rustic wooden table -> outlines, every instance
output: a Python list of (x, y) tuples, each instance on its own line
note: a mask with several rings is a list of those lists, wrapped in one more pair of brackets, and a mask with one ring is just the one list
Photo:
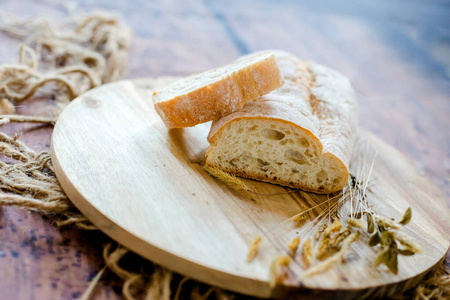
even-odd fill
[[(230, 62), (243, 53), (264, 49), (281, 49), (289, 51), (306, 60), (313, 60), (335, 68), (350, 78), (358, 94), (360, 105), (360, 126), (376, 134), (401, 151), (442, 190), (444, 196), (450, 205), (449, 171), (450, 167), (450, 36), (450, 6), (444, 0), (422, 1), (417, 0), (321, 1), (270, 1), (266, 0), (220, 1), (199, 0), (179, 1), (129, 1), (87, 0), (76, 3), (76, 9), (87, 12), (99, 9), (121, 15), (124, 22), (133, 29), (133, 37), (127, 78), (134, 78), (167, 75), (184, 75), (209, 69)], [(101, 233), (72, 230), (58, 230), (46, 219), (35, 213), (11, 207), (4, 207), (0, 216), (0, 300), (15, 299), (70, 299), (79, 297), (102, 266), (100, 246), (106, 239)], [(39, 16), (56, 21), (64, 20), (67, 3), (63, 5), (56, 0), (28, 1), (0, 0), (0, 10), (22, 17)], [(48, 149), (52, 128), (26, 125), (5, 127), (0, 130), (10, 134), (19, 133), (23, 141), (37, 151)], [(0, 33), (0, 63), (17, 62), (18, 42)], [(109, 282), (97, 289), (96, 297), (100, 299), (121, 299), (120, 287)]]

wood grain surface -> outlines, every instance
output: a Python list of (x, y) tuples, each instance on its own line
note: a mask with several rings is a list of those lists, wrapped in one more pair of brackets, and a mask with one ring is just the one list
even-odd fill
[[(450, 164), (450, 127), (449, 42), (450, 38), (448, 30), (450, 9), (445, 1), (391, 0), (343, 1), (275, 1), (261, 0), (227, 1), (192, 0), (184, 1), (132, 1), (83, 0), (71, 2), (79, 13), (102, 10), (118, 15), (134, 30), (127, 78), (133, 78), (172, 75), (183, 76), (222, 65), (247, 52), (271, 48), (279, 48), (332, 67), (349, 77), (358, 93), (360, 104), (360, 126), (396, 148), (443, 192), (445, 200), (450, 204), (450, 187), (448, 183)], [(70, 299), (79, 297), (102, 266), (100, 250), (104, 239), (103, 234), (55, 229), (49, 221), (34, 213), (11, 207), (4, 207), (0, 216), (0, 299)], [(24, 1), (0, 0), (0, 10), (22, 17), (42, 16), (57, 23), (67, 18), (66, 5), (54, 0)], [(12, 135), (17, 132), (23, 141), (37, 152), (49, 148), (52, 128), (35, 125), (12, 125), (1, 126), (0, 130)], [(19, 41), (0, 33), (0, 63), (17, 63)], [(41, 94), (29, 103), (17, 107), (19, 113), (47, 115), (46, 109), (53, 95)], [(96, 299), (122, 299), (119, 285), (113, 285), (107, 275), (106, 284), (101, 283), (95, 294)]]
[[(403, 232), (412, 237), (422, 249), (422, 253), (399, 259), (399, 274), (395, 275), (382, 268), (374, 268), (373, 263), (380, 250), (366, 245), (370, 235), (363, 234), (348, 253), (349, 259), (325, 273), (310, 277), (303, 276), (306, 269), (298, 255), (290, 266), (290, 276), (277, 288), (271, 289), (269, 272), (272, 261), (279, 255), (288, 254), (287, 244), (298, 235), (302, 241), (313, 237), (320, 224), (315, 219), (320, 212), (330, 210), (329, 196), (309, 193), (287, 193), (285, 188), (271, 184), (245, 180), (251, 191), (274, 196), (257, 195), (235, 191), (209, 175), (203, 168), (210, 122), (190, 128), (168, 130), (157, 114), (152, 103), (153, 90), (173, 82), (173, 78), (155, 78), (138, 80), (139, 88), (131, 81), (122, 81), (105, 85), (87, 92), (73, 101), (59, 118), (52, 136), (52, 158), (59, 181), (73, 203), (99, 228), (115, 240), (148, 259), (191, 278), (229, 290), (260, 297), (276, 297), (284, 299), (287, 295), (302, 295), (308, 290), (332, 292), (338, 290), (341, 298), (358, 299), (362, 297), (391, 295), (412, 287), (431, 269), (442, 261), (450, 245), (448, 227), (438, 225), (450, 219), (450, 213), (444, 200), (435, 194), (436, 189), (430, 181), (419, 175), (400, 153), (365, 131), (361, 131), (351, 164), (352, 173), (365, 172), (362, 178), (368, 178), (375, 153), (377, 154), (366, 200), (381, 215), (399, 219), (409, 206), (414, 213), (414, 219)], [(249, 245), (260, 234), (262, 238), (259, 254), (252, 263), (246, 262)], [(355, 207), (348, 200), (338, 208), (338, 216), (344, 221)], [(314, 209), (301, 227), (292, 218), (309, 209)]]

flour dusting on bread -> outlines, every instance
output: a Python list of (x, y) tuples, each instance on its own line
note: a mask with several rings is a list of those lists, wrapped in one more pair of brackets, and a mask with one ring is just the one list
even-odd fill
[(235, 175), (274, 183), (319, 193), (330, 193), (342, 189), (347, 182), (349, 174), (348, 166), (356, 135), (357, 117), (357, 104), (355, 95), (349, 81), (339, 73), (329, 68), (312, 63), (305, 63), (287, 52), (275, 51), (275, 56), (285, 81), (284, 85), (271, 93), (249, 102), (240, 110), (230, 114), (214, 122), (208, 138), (211, 144), (207, 151), (206, 165), (218, 167)]
[(249, 101), (264, 95), (281, 86), (284, 82), (273, 54), (268, 52), (253, 55), (228, 65), (209, 71), (184, 78), (166, 87), (162, 90), (154, 93), (153, 98), (155, 109), (168, 128), (175, 128), (188, 127), (220, 118), (240, 109)]

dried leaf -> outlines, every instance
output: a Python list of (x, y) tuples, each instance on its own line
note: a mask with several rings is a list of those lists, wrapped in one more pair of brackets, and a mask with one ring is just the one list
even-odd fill
[(370, 235), (371, 234), (374, 232), (374, 224), (373, 219), (371, 214), (366, 214), (367, 222), (367, 231)]
[(381, 253), (376, 259), (374, 263), (375, 268), (376, 267), (380, 265), (381, 263), (385, 263), (389, 258), (389, 249), (387, 249)]
[(395, 239), (394, 235), (390, 232), (389, 231), (385, 231), (381, 233), (380, 241), (381, 245), (386, 246), (390, 246), (394, 244), (395, 243)]
[(389, 248), (388, 251), (388, 258), (385, 262), (385, 264), (391, 272), (395, 274), (395, 276), (398, 272), (398, 255), (396, 250), (395, 252), (393, 248)]
[(397, 233), (395, 233), (395, 239), (402, 245), (409, 250), (413, 251), (415, 253), (420, 253), (421, 251), (421, 249), (419, 245), (408, 237), (404, 235)]
[(374, 264), (375, 268), (381, 264), (385, 264), (392, 273), (397, 274), (398, 272), (398, 252), (396, 248), (394, 247), (389, 247), (381, 253), (376, 259)]
[(409, 207), (405, 212), (402, 219), (399, 223), (403, 225), (407, 225), (410, 221), (412, 216), (411, 208)]
[(405, 256), (410, 256), (415, 254), (415, 252), (411, 250), (407, 249), (398, 249), (398, 253)]
[(381, 239), (380, 240), (380, 235), (377, 231), (374, 235), (372, 235), (368, 242), (369, 246), (373, 247), (380, 243)]

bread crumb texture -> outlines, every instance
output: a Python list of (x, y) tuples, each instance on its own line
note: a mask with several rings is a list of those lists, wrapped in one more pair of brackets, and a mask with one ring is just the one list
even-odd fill
[(356, 136), (357, 116), (357, 104), (355, 95), (349, 81), (337, 72), (329, 68), (312, 63), (306, 63), (285, 52), (274, 51), (276, 59), (286, 83), (280, 88), (247, 104), (240, 110), (214, 122), (208, 137), (211, 144), (207, 151), (206, 164), (217, 167), (236, 175), (319, 193), (330, 193), (342, 189), (347, 182), (349, 174), (348, 167)]

